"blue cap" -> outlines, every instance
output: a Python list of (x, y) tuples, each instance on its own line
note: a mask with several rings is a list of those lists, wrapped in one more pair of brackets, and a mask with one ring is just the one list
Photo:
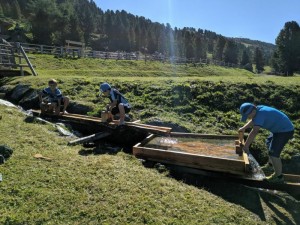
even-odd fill
[(111, 89), (111, 86), (107, 83), (102, 83), (100, 86), (100, 91), (103, 92), (107, 91), (107, 90)]
[(240, 107), (240, 112), (242, 116), (241, 121), (245, 122), (247, 119), (249, 115), (255, 107), (256, 106), (251, 103), (243, 103)]

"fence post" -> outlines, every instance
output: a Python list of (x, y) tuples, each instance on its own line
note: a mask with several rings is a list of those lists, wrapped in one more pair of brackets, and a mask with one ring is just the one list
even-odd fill
[(27, 56), (23, 48), (20, 44), (21, 43), (17, 43), (18, 49), (20, 49), (20, 50), (26, 61), (34, 76), (37, 76), (37, 74), (34, 69)]

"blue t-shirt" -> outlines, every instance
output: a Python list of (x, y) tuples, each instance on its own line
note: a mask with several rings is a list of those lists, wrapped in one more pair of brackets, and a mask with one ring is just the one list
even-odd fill
[(57, 101), (63, 98), (62, 93), (57, 87), (54, 91), (53, 93), (50, 87), (48, 87), (44, 89), (43, 90), (42, 92), (44, 96), (48, 96), (46, 97), (51, 101)]
[(131, 106), (128, 101), (119, 91), (115, 89), (111, 89), (109, 96), (108, 96), (111, 102), (114, 102), (112, 101), (117, 100), (117, 105), (121, 103), (123, 103), (124, 107), (131, 108)]
[(257, 111), (255, 117), (252, 119), (254, 126), (259, 126), (263, 128), (268, 130), (273, 133), (277, 133), (293, 131), (294, 127), (292, 123), (287, 116), (282, 112), (274, 108), (262, 105), (258, 105), (260, 106), (257, 106)]

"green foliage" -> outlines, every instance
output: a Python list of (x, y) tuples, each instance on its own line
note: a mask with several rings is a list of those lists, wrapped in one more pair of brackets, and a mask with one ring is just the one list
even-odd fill
[[(234, 39), (237, 44), (234, 44), (233, 39), (226, 38), (211, 31), (186, 27), (182, 29), (172, 28), (170, 24), (163, 24), (155, 23), (141, 16), (135, 16), (123, 10), (117, 11), (108, 10), (104, 12), (96, 5), (94, 1), (80, 0), (73, 1), (37, 0), (32, 1), (16, 0), (3, 0), (0, 4), (0, 14), (2, 9), (3, 15), (29, 25), (26, 36), (31, 38), (31, 42), (41, 44), (65, 46), (65, 40), (71, 40), (85, 42), (86, 46), (92, 47), (95, 50), (99, 50), (135, 52), (140, 52), (144, 54), (160, 54), (164, 57), (168, 58), (172, 57), (183, 57), (194, 60), (197, 62), (201, 59), (205, 59), (207, 54), (214, 52), (214, 59), (222, 60), (224, 53), (226, 57), (225, 62), (237, 64), (240, 59), (242, 51), (245, 49), (244, 40), (241, 41)], [(265, 52), (273, 51), (273, 47), (266, 44), (260, 43)], [(252, 47), (258, 43), (248, 40), (248, 46)], [(228, 46), (224, 49), (226, 41)]]
[[(27, 123), (23, 114), (14, 109), (6, 108), (0, 105), (0, 113), (3, 117), (0, 128), (1, 140), (15, 150), (13, 156), (0, 167), (3, 180), (0, 186), (0, 209), (1, 213), (0, 224), (97, 224), (102, 223), (113, 224), (117, 223), (124, 224), (177, 224), (222, 223), (249, 224), (255, 222), (260, 223), (260, 218), (253, 211), (245, 210), (238, 204), (233, 204), (203, 188), (198, 188), (178, 181), (158, 172), (154, 169), (147, 169), (134, 157), (121, 151), (116, 154), (89, 154), (90, 150), (77, 146), (71, 147), (66, 145), (68, 140), (57, 135), (51, 126), (37, 123)], [(53, 159), (51, 161), (38, 160), (33, 157), (36, 152)], [(282, 210), (287, 214), (293, 205), (288, 202)], [(240, 188), (232, 183), (227, 192), (232, 192), (232, 188)], [(243, 188), (244, 197), (252, 196), (244, 192), (248, 189)], [(275, 220), (270, 217), (266, 221), (271, 223)], [(268, 207), (264, 205), (264, 210), (269, 211)], [(293, 216), (289, 215), (290, 220), (294, 220)]]
[(265, 64), (263, 55), (261, 50), (257, 47), (255, 50), (254, 63), (255, 61), (256, 69), (257, 73), (260, 73), (264, 71), (264, 66)]
[(295, 71), (299, 71), (300, 69), (300, 28), (297, 22), (292, 21), (286, 23), (276, 39), (276, 50), (274, 53), (272, 63), (275, 70), (280, 73), (284, 73), (286, 75), (293, 75)]

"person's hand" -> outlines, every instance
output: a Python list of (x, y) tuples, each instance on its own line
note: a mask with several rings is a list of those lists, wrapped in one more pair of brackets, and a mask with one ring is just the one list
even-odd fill
[(238, 132), (243, 132), (244, 133), (245, 132), (245, 128), (243, 127), (242, 127), (238, 129)]

